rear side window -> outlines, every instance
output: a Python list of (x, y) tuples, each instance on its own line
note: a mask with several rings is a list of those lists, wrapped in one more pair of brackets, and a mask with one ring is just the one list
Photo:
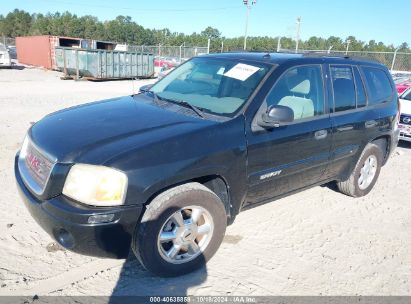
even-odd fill
[(390, 100), (392, 95), (393, 90), (390, 83), (389, 79), (386, 73), (382, 69), (369, 67), (362, 67), (365, 78), (369, 100), (369, 104), (371, 105), (386, 102)]
[(357, 108), (365, 107), (366, 105), (367, 99), (364, 87), (358, 68), (355, 67), (354, 70), (355, 81), (357, 92)]
[(335, 112), (345, 111), (356, 108), (356, 94), (352, 69), (350, 66), (331, 66), (331, 73), (333, 89), (334, 97)]

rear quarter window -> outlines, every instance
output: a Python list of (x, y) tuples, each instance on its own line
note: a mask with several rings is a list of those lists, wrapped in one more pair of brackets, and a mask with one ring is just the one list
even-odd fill
[(387, 75), (384, 70), (378, 68), (368, 67), (361, 67), (363, 72), (368, 94), (368, 99), (369, 105), (371, 105), (385, 102), (390, 101), (393, 93), (393, 89), (391, 85), (390, 81)]
[(363, 82), (357, 67), (355, 67), (354, 70), (355, 79), (357, 98), (357, 108), (365, 107), (367, 103), (367, 99), (364, 87)]

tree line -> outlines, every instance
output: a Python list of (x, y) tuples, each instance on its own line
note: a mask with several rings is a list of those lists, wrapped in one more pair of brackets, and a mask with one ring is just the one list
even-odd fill
[[(211, 52), (221, 51), (223, 46), (223, 51), (242, 50), (244, 37), (227, 38), (217, 29), (210, 26), (199, 33), (188, 34), (173, 32), (169, 29), (151, 29), (145, 28), (137, 23), (129, 16), (118, 16), (114, 20), (100, 21), (97, 17), (89, 15), (83, 16), (78, 16), (69, 12), (41, 14), (30, 14), (23, 10), (16, 9), (4, 16), (0, 14), (0, 36), (11, 37), (34, 35), (50, 35), (76, 37), (99, 40), (112, 41), (134, 45), (167, 45), (206, 46), (209, 38), (211, 42), (210, 48)], [(375, 40), (365, 41), (357, 40), (354, 36), (350, 36), (345, 39), (333, 36), (326, 38), (313, 36), (306, 40), (300, 41), (299, 48), (305, 50), (325, 50), (329, 49), (341, 51), (346, 49), (349, 40), (349, 51), (394, 51), (398, 46), (384, 44)], [(296, 44), (294, 38), (286, 37), (255, 36), (247, 38), (247, 49), (253, 51), (271, 51), (276, 50), (279, 38), (282, 49), (294, 49)], [(399, 51), (410, 52), (410, 46), (405, 42), (399, 46)]]

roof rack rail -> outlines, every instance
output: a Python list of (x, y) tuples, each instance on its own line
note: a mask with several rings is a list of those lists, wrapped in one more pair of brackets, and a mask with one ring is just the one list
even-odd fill
[(308, 57), (327, 57), (342, 58), (347, 59), (368, 61), (377, 63), (381, 63), (379, 61), (371, 57), (365, 56), (352, 56), (345, 54), (337, 53), (329, 52), (331, 53), (326, 52), (322, 52), (310, 51), (311, 52), (306, 52), (302, 53), (303, 56)]
[(324, 52), (310, 51), (311, 52), (306, 52), (302, 53), (303, 56), (310, 57), (331, 57), (344, 58), (348, 59), (353, 57), (350, 56), (345, 54), (340, 54)]

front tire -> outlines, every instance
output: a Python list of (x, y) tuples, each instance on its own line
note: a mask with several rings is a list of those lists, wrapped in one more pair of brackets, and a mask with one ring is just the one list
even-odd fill
[(227, 218), (224, 206), (218, 196), (206, 187), (198, 183), (189, 183), (167, 190), (159, 195), (148, 205), (140, 223), (133, 234), (132, 247), (133, 251), (143, 266), (148, 270), (158, 275), (167, 277), (185, 274), (201, 267), (215, 254), (221, 243), (225, 233)]
[(338, 182), (337, 185), (340, 191), (345, 194), (354, 197), (359, 197), (367, 195), (371, 191), (375, 184), (378, 178), (382, 164), (383, 160), (383, 153), (380, 147), (371, 143), (366, 146), (355, 167), (350, 176), (346, 181)]

